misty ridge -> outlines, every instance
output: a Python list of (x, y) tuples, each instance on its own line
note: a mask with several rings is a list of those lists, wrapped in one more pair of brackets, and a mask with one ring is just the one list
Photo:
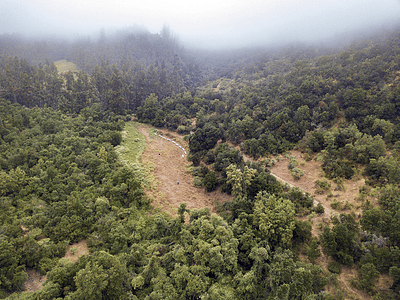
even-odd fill
[[(298, 61), (305, 60), (311, 66), (316, 64), (322, 56), (334, 57), (347, 49), (357, 51), (367, 47), (384, 47), (385, 43), (397, 35), (400, 27), (400, 23), (391, 23), (373, 30), (367, 28), (357, 32), (350, 32), (337, 37), (313, 42), (289, 42), (281, 44), (272, 44), (256, 45), (244, 44), (240, 47), (220, 48), (221, 49), (187, 46), (165, 23), (159, 33), (152, 33), (144, 26), (134, 25), (120, 29), (100, 29), (96, 34), (68, 39), (55, 36), (41, 38), (16, 34), (0, 34), (0, 52), (1, 64), (5, 71), (10, 60), (15, 59), (15, 68), (27, 68), (29, 64), (40, 70), (31, 72), (34, 79), (35, 73), (46, 68), (51, 72), (55, 69), (54, 62), (64, 60), (74, 63), (79, 71), (79, 75), (90, 88), (89, 78), (95, 79), (97, 87), (93, 91), (94, 98), (89, 101), (105, 103), (107, 98), (108, 84), (116, 76), (124, 88), (124, 93), (120, 95), (124, 100), (120, 112), (126, 110), (134, 112), (150, 94), (154, 93), (161, 100), (188, 91), (195, 95), (197, 88), (201, 90), (209, 83), (220, 78), (233, 79), (245, 79), (246, 84), (252, 84), (252, 78), (264, 77), (263, 81), (270, 82), (274, 76), (281, 76), (295, 69)], [(7, 90), (12, 91), (5, 98), (29, 107), (42, 106), (44, 101), (27, 101), (20, 78), (16, 76), (0, 83), (2, 94)], [(53, 91), (51, 107), (58, 108), (61, 96)], [(210, 100), (223, 97), (214, 93), (207, 96)], [(87, 104), (83, 104), (72, 109), (78, 112)]]
[(87, 34), (46, 34), (39, 30), (37, 35), (30, 33), (21, 34), (17, 33), (0, 35), (0, 56), (14, 56), (26, 59), (29, 63), (37, 65), (64, 59), (72, 61), (77, 64), (78, 68), (90, 72), (98, 65), (105, 61), (120, 68), (124, 62), (137, 63), (148, 66), (152, 65), (159, 68), (161, 64), (168, 69), (178, 57), (183, 63), (183, 72), (190, 72), (191, 81), (200, 82), (199, 73), (206, 71), (207, 75), (201, 75), (210, 79), (214, 79), (220, 76), (229, 76), (260, 59), (283, 57), (289, 52), (295, 52), (304, 58), (331, 53), (370, 39), (381, 39), (400, 27), (400, 22), (391, 22), (391, 23), (373, 28), (366, 26), (362, 29), (320, 36), (316, 39), (309, 39), (304, 34), (299, 36), (294, 40), (287, 35), (278, 33), (276, 39), (266, 41), (261, 33), (256, 40), (251, 41), (244, 39), (241, 43), (239, 33), (235, 40), (235, 44), (230, 42), (213, 45), (201, 41), (195, 42), (196, 37), (182, 40), (166, 23), (158, 33), (151, 33), (145, 26), (136, 24), (122, 28), (111, 27)]

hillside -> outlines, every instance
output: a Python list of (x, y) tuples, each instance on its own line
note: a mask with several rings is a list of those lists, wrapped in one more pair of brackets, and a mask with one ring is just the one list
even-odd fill
[[(32, 43), (7, 37), (0, 51), (0, 298), (21, 299), (100, 299), (398, 299), (400, 295), (400, 37), (398, 28), (340, 47), (293, 47), (218, 53), (202, 53), (184, 49), (177, 41), (149, 33), (123, 35), (94, 44), (84, 40), (79, 44), (48, 43), (43, 50), (28, 51)], [(14, 49), (19, 57), (9, 56)]]

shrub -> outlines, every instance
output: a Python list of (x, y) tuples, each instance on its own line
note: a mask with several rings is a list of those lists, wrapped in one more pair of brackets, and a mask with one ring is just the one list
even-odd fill
[(318, 242), (317, 238), (313, 238), (306, 247), (306, 253), (308, 258), (311, 263), (315, 263), (315, 260), (321, 256), (321, 254), (320, 250), (318, 246)]
[(202, 181), (203, 184), (206, 188), (207, 192), (210, 192), (215, 190), (218, 182), (217, 177), (215, 172), (208, 172), (205, 176)]
[(311, 232), (312, 226), (310, 222), (298, 220), (295, 220), (295, 227), (293, 233), (293, 240), (299, 243), (303, 243), (307, 241), (311, 238)]
[(379, 273), (374, 264), (370, 263), (365, 263), (367, 264), (362, 265), (360, 269), (359, 270), (359, 279), (358, 288), (359, 288), (369, 293), (369, 294), (373, 294), (375, 290), (375, 282), (379, 277)]
[(324, 208), (321, 203), (317, 203), (319, 204), (315, 207), (315, 212), (318, 214), (323, 214), (324, 212)]
[(198, 176), (195, 176), (193, 182), (194, 186), (202, 186), (203, 182), (202, 184), (202, 178)]
[(303, 171), (296, 167), (291, 170), (291, 174), (294, 178), (298, 180), (304, 175)]
[(76, 251), (77, 253), (77, 248), (78, 247), (74, 246), (70, 248), (70, 253), (71, 251), (72, 255), (75, 255)]
[(340, 274), (341, 272), (341, 266), (338, 262), (334, 261), (330, 261), (332, 262), (329, 262), (327, 267), (328, 269), (331, 273)]
[(328, 182), (324, 180), (323, 181), (317, 180), (315, 183), (316, 193), (318, 194), (322, 194), (326, 191), (329, 191), (330, 187), (331, 189), (331, 184)]

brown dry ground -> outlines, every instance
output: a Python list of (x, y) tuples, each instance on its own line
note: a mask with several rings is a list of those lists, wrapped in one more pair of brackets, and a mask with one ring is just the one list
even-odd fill
[(233, 199), (229, 195), (216, 191), (208, 194), (203, 187), (195, 187), (193, 183), (193, 177), (189, 172), (189, 168), (190, 164), (184, 151), (171, 142), (174, 141), (181, 145), (188, 153), (188, 147), (187, 142), (183, 140), (183, 136), (165, 129), (158, 130), (158, 133), (166, 137), (172, 141), (169, 141), (153, 134), (152, 127), (143, 124), (139, 124), (138, 129), (146, 137), (146, 147), (142, 157), (142, 164), (146, 167), (148, 184), (145, 190), (146, 196), (150, 198), (154, 207), (173, 216), (177, 216), (177, 211), (181, 203), (185, 202), (188, 209), (192, 209), (209, 208), (211, 213), (216, 213), (215, 204)]
[[(314, 205), (321, 203), (325, 210), (324, 216), (318, 216), (313, 220), (319, 220), (323, 218), (330, 218), (331, 215), (343, 213), (354, 213), (357, 218), (360, 216), (362, 202), (359, 198), (359, 188), (365, 185), (364, 177), (354, 176), (356, 178), (349, 180), (345, 180), (343, 190), (334, 190), (338, 186), (331, 180), (329, 180), (323, 176), (321, 165), (315, 158), (309, 161), (305, 160), (302, 153), (298, 151), (293, 151), (285, 156), (287, 157), (281, 156), (279, 163), (278, 160), (273, 167), (269, 168), (272, 174), (279, 180), (286, 182), (290, 185), (299, 188), (303, 191), (313, 195), (315, 200)], [(289, 160), (288, 156), (295, 157), (299, 164), (298, 168), (302, 170), (304, 174), (298, 181), (292, 177), (288, 166)], [(317, 194), (315, 182), (318, 180), (325, 181), (331, 184), (331, 188), (322, 194)], [(342, 204), (342, 209), (335, 209), (330, 206), (335, 200)], [(346, 200), (349, 204), (345, 207)], [(332, 192), (331, 196), (327, 195)]]
[[(82, 240), (78, 242), (71, 245), (68, 245), (67, 248), (66, 255), (65, 253), (64, 259), (69, 259), (72, 263), (76, 262), (81, 255), (88, 255), (89, 253), (89, 251), (86, 240)], [(71, 249), (72, 247), (72, 251)]]
[(29, 268), (25, 271), (28, 275), (28, 277), (24, 285), (24, 291), (33, 292), (34, 292), (42, 288), (44, 283), (46, 279), (46, 276), (42, 276), (39, 272)]

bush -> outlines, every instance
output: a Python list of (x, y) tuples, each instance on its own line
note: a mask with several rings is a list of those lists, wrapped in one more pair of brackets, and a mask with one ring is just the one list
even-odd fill
[(326, 191), (329, 191), (330, 187), (331, 189), (331, 184), (328, 182), (324, 180), (322, 181), (318, 180), (315, 182), (316, 192), (318, 194), (322, 194)]
[(359, 279), (358, 288), (359, 288), (369, 293), (369, 294), (373, 294), (375, 290), (375, 282), (379, 277), (379, 273), (375, 266), (371, 263), (365, 263), (359, 270)]
[(324, 212), (324, 208), (321, 203), (317, 203), (319, 204), (316, 206), (314, 211), (319, 214), (323, 214)]
[(202, 186), (202, 178), (198, 176), (195, 176), (194, 179), (193, 183), (195, 187), (196, 186)]
[(291, 170), (291, 174), (294, 178), (298, 180), (304, 175), (303, 171), (296, 167)]
[(41, 259), (39, 263), (39, 271), (41, 275), (46, 275), (46, 273), (54, 268), (57, 263), (58, 259), (51, 259), (46, 257), (46, 258)]
[(303, 243), (307, 241), (311, 238), (311, 231), (312, 227), (311, 223), (307, 221), (295, 220), (295, 227), (293, 233), (293, 240), (299, 243)]
[(216, 188), (218, 182), (217, 177), (215, 172), (208, 172), (203, 179), (202, 182), (205, 187), (208, 193), (209, 192), (214, 191)]
[(318, 242), (317, 238), (313, 238), (306, 247), (306, 253), (307, 257), (311, 263), (315, 263), (315, 260), (321, 256), (321, 254), (320, 250), (318, 246)]
[(330, 261), (332, 262), (329, 262), (327, 267), (328, 269), (331, 273), (340, 274), (341, 272), (341, 266), (338, 262), (334, 261)]

